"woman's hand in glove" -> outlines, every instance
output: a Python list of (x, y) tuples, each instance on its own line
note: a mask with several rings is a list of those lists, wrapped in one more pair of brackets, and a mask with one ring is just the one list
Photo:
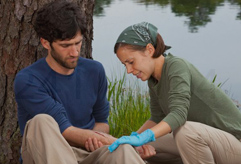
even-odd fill
[(149, 142), (155, 141), (155, 135), (153, 131), (149, 129), (146, 130), (140, 134), (136, 133), (135, 132), (130, 135), (132, 136), (123, 136), (115, 141), (115, 142), (108, 147), (109, 151), (112, 152), (120, 145), (123, 144), (129, 144), (135, 146), (141, 146)]

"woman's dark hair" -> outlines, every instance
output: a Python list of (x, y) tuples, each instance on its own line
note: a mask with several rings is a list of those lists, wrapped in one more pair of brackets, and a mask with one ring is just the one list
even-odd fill
[[(165, 46), (164, 42), (160, 34), (158, 33), (156, 42), (156, 46), (154, 46), (155, 50), (153, 57), (153, 58), (157, 58), (162, 55), (164, 55), (165, 50), (166, 52), (167, 46)], [(140, 51), (144, 52), (146, 48), (146, 46), (133, 45), (125, 43), (116, 43), (114, 47), (114, 53), (116, 53), (119, 48), (122, 47), (127, 47), (129, 49), (136, 51)]]
[(86, 32), (86, 23), (84, 18), (81, 12), (79, 7), (74, 3), (67, 2), (64, 0), (56, 0), (56, 1), (46, 4), (37, 12), (37, 15), (34, 24), (34, 28), (37, 33), (39, 37), (41, 37), (45, 39), (51, 43), (56, 40), (61, 40), (70, 39), (74, 37), (79, 30), (83, 36)]

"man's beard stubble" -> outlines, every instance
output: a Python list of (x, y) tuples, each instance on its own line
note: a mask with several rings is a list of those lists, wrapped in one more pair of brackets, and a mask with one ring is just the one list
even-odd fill
[[(51, 53), (52, 58), (63, 67), (69, 69), (73, 69), (77, 66), (78, 60), (75, 61), (71, 63), (67, 63), (69, 62), (63, 60), (57, 52), (56, 54), (56, 50), (55, 52), (54, 48), (52, 48)], [(80, 54), (79, 52), (78, 58), (79, 58)]]

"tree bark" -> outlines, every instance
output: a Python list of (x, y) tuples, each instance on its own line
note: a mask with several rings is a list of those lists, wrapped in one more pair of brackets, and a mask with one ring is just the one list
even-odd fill
[[(15, 76), (19, 70), (31, 64), (40, 58), (45, 56), (47, 51), (43, 49), (33, 28), (33, 20), (36, 15), (36, 11), (46, 3), (53, 1), (54, 0), (0, 0), (0, 164), (14, 164), (19, 163), (19, 155), (21, 143), (21, 137), (17, 119), (17, 105), (15, 101), (13, 87), (13, 83)], [(79, 5), (86, 17), (88, 34), (84, 40), (81, 52), (81, 56), (89, 58), (92, 58), (92, 49), (91, 45), (93, 36), (93, 18), (94, 0), (68, 0), (76, 2)]]

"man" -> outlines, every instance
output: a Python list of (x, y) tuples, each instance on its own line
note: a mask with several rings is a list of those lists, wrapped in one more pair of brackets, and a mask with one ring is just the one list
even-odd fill
[(38, 11), (36, 19), (34, 23), (34, 28), (40, 38), (41, 43), (48, 52), (47, 57), (40, 59), (33, 64), (22, 70), (17, 74), (14, 85), (15, 94), (18, 107), (18, 116), (20, 128), (23, 139), (21, 150), (21, 154), (24, 164), (34, 164), (48, 163), (52, 164), (103, 163), (144, 163), (142, 159), (130, 145), (124, 145), (114, 153), (109, 153), (106, 145), (110, 145), (116, 139), (109, 135), (109, 126), (107, 120), (109, 112), (109, 104), (106, 98), (107, 82), (103, 66), (98, 62), (80, 57), (80, 52), (83, 39), (86, 30), (84, 20), (79, 8), (76, 4), (58, 0), (45, 5), (43, 8)]

